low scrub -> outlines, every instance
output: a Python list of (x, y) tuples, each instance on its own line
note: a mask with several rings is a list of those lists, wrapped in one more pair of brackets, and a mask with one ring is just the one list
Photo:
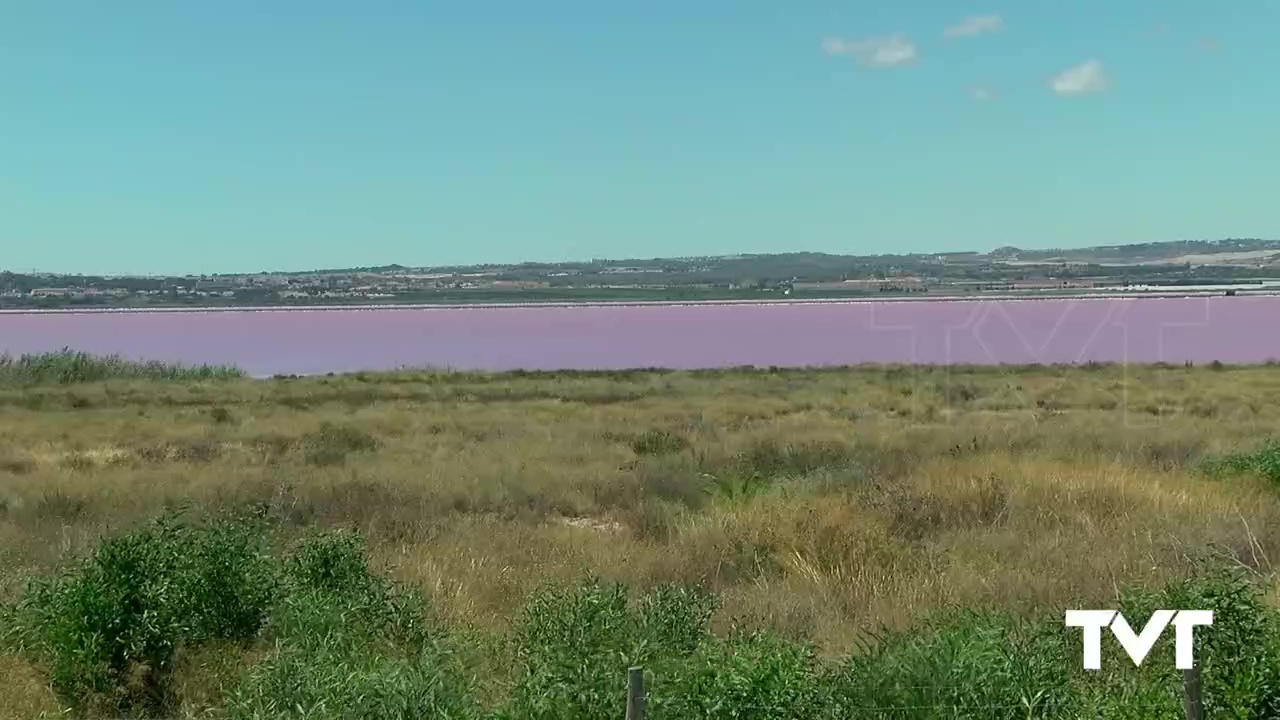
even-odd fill
[(1254, 451), (1243, 451), (1210, 458), (1203, 462), (1203, 466), (1206, 472), (1213, 476), (1253, 474), (1275, 483), (1280, 483), (1280, 442), (1273, 441)]
[(309, 538), (283, 563), (282, 594), (262, 635), (273, 649), (247, 672), (226, 701), (229, 719), (284, 718), (459, 718), (475, 716), (467, 686), (450, 673), (453, 665), (441, 637), (427, 627), (422, 605), (386, 580), (369, 572), (360, 536), (350, 533), (336, 533)]
[[(725, 632), (711, 631), (721, 600), (704, 589), (665, 584), (642, 593), (591, 578), (570, 586), (550, 585), (532, 594), (509, 630), (488, 640), (438, 624), (419, 597), (370, 570), (361, 536), (348, 532), (320, 533), (293, 543), (291, 551), (270, 552), (280, 538), (257, 519), (219, 518), (196, 523), (168, 517), (104, 542), (89, 558), (31, 586), (20, 602), (0, 612), (6, 646), (30, 657), (66, 707), (81, 717), (161, 717), (186, 712), (243, 720), (273, 718), (441, 718), (501, 720), (621, 717), (628, 666), (645, 668), (650, 718), (660, 720), (901, 718), (906, 719), (1180, 718), (1181, 674), (1174, 668), (1172, 633), (1165, 633), (1140, 669), (1128, 662), (1113, 643), (1104, 643), (1104, 671), (1082, 671), (1080, 633), (1065, 631), (1059, 614), (1033, 621), (997, 611), (953, 611), (929, 617), (912, 629), (870, 637), (849, 657), (820, 657), (811, 642), (739, 626), (730, 618)], [(1164, 607), (1212, 609), (1216, 622), (1195, 635), (1209, 717), (1280, 718), (1280, 620), (1253, 579), (1232, 573), (1207, 572), (1198, 579), (1175, 582), (1159, 592), (1124, 592), (1119, 608), (1134, 620)], [(207, 666), (175, 660), (206, 645), (231, 648), (244, 660), (218, 679), (212, 707), (182, 706), (178, 672), (212, 672)]]
[(255, 637), (267, 614), (274, 587), (271, 568), (262, 555), (262, 535), (245, 521), (228, 520), (202, 525), (192, 525), (166, 519), (102, 543), (92, 555), (56, 576), (33, 582), (16, 609), (6, 635), (21, 648), (30, 652), (47, 670), (51, 687), (67, 706), (84, 714), (129, 712), (154, 715), (166, 712), (174, 703), (172, 675), (179, 645), (197, 645), (214, 639), (246, 641)]
[(632, 441), (631, 446), (636, 455), (660, 455), (676, 453), (689, 448), (689, 443), (683, 436), (668, 430), (651, 430), (643, 433)]
[(343, 464), (351, 453), (371, 452), (377, 449), (380, 444), (377, 438), (362, 430), (348, 425), (326, 422), (316, 431), (306, 434), (301, 441), (306, 463), (323, 466)]

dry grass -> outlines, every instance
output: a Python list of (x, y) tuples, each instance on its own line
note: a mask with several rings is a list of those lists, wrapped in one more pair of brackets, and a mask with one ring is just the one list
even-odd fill
[[(1265, 574), (1280, 555), (1280, 498), (1260, 481), (1207, 479), (1194, 470), (1201, 457), (1265, 441), (1280, 427), (1280, 376), (1273, 368), (1089, 367), (945, 370), (886, 368), (822, 371), (496, 375), (395, 374), (265, 381), (113, 382), (67, 387), (0, 388), (0, 594), (10, 598), (27, 576), (46, 571), (108, 533), (180, 504), (207, 510), (255, 503), (296, 528), (354, 524), (370, 537), (376, 562), (425, 592), (453, 622), (486, 631), (501, 629), (531, 590), (545, 582), (569, 582), (588, 572), (643, 588), (670, 581), (708, 584), (726, 597), (721, 615), (811, 637), (829, 652), (846, 651), (864, 629), (903, 626), (924, 612), (956, 605), (995, 605), (1021, 611), (1107, 605), (1123, 585), (1157, 583), (1192, 572), (1195, 559), (1209, 552)], [(23, 679), (0, 702), (22, 715), (49, 702), (39, 684)], [(6, 676), (26, 678), (17, 659), (0, 657)]]

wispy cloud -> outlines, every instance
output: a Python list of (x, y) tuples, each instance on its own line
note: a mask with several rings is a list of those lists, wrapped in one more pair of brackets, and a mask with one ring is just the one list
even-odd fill
[(1093, 59), (1067, 69), (1050, 80), (1050, 87), (1055, 93), (1061, 96), (1074, 96), (1094, 93), (1104, 91), (1110, 84), (1101, 61)]
[(964, 19), (957, 24), (945, 28), (943, 35), (947, 38), (970, 37), (1000, 30), (1005, 27), (1002, 17), (996, 13), (992, 15), (970, 16)]
[(995, 90), (987, 86), (978, 85), (969, 88), (969, 94), (972, 99), (981, 102), (989, 101), (995, 99), (996, 95)]
[(860, 64), (874, 67), (896, 67), (911, 63), (919, 56), (916, 47), (908, 38), (898, 34), (885, 37), (856, 40), (847, 40), (831, 37), (825, 38), (822, 42), (822, 50), (831, 56), (854, 56)]

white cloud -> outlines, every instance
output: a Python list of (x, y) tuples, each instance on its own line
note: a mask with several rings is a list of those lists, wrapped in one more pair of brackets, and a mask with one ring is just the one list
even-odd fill
[(1004, 29), (1004, 25), (1002, 17), (998, 15), (969, 16), (957, 24), (946, 28), (943, 33), (944, 37), (951, 38), (975, 36)]
[(1059, 74), (1050, 81), (1050, 86), (1055, 93), (1064, 96), (1071, 96), (1095, 93), (1105, 90), (1110, 85), (1101, 61), (1094, 59), (1068, 69)]
[(996, 96), (996, 92), (992, 88), (985, 86), (974, 86), (969, 89), (969, 94), (974, 100), (981, 101), (986, 101), (993, 100)]
[(828, 54), (835, 56), (852, 55), (862, 64), (875, 67), (893, 67), (905, 65), (914, 61), (918, 55), (915, 45), (902, 35), (895, 34), (886, 37), (857, 40), (846, 40), (830, 37), (822, 40), (822, 50)]

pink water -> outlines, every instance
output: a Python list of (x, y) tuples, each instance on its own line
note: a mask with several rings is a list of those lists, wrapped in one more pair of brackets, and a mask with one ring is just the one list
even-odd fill
[(1253, 363), (1280, 358), (1280, 297), (1200, 297), (1167, 299), (1071, 299), (1020, 301), (866, 302), (807, 304), (607, 306), (496, 308), (370, 309), (217, 312), (0, 314), (0, 351), (14, 354), (71, 348), (97, 354), (119, 354), (130, 358), (237, 365), (253, 375), (303, 374), (432, 366), (459, 369), (618, 369), (642, 367), (697, 368), (747, 365), (808, 366), (872, 363), (997, 364), (1111, 362), (1196, 362)]

